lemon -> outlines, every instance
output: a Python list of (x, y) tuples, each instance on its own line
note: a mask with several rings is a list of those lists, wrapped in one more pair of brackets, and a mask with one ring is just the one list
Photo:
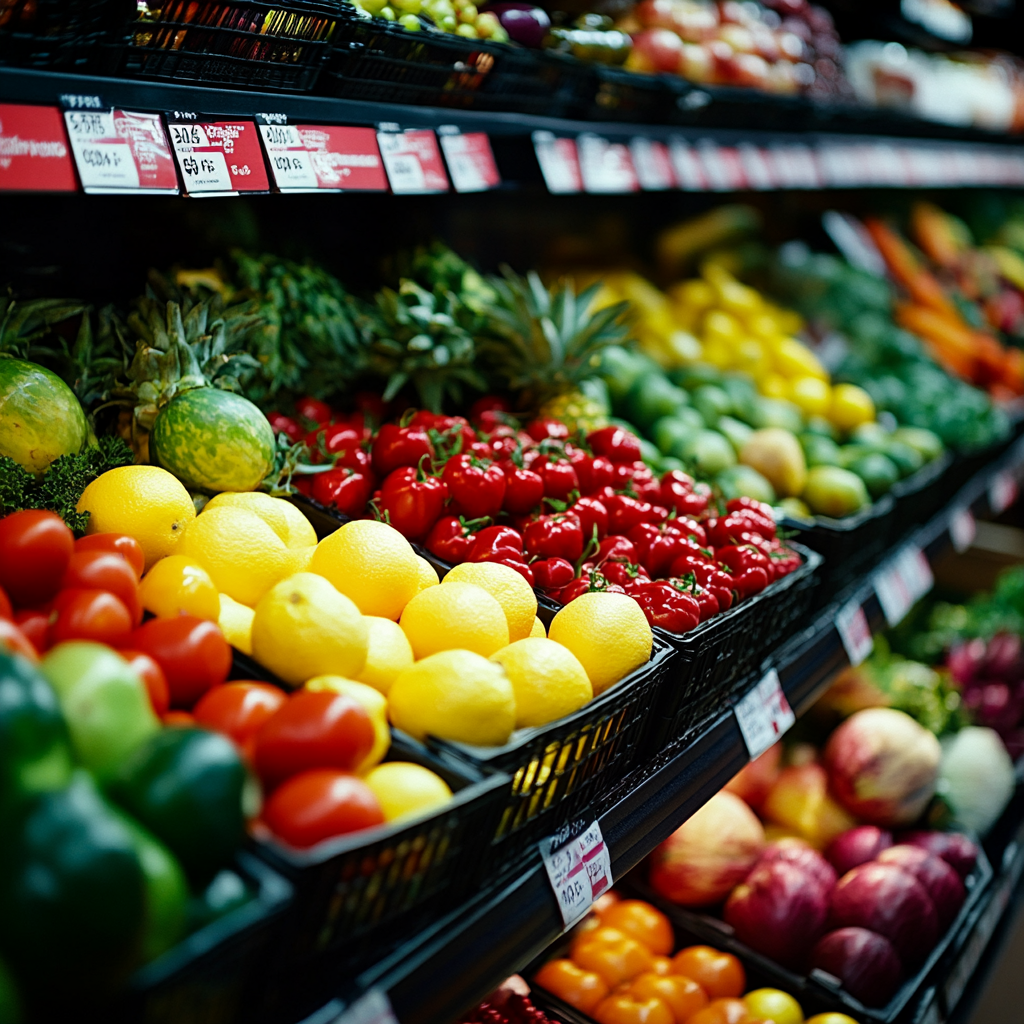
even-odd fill
[(255, 612), (250, 608), (235, 601), (226, 594), (219, 594), (220, 611), (218, 623), (225, 638), (231, 645), (247, 655), (252, 656), (252, 625)]
[(653, 642), (652, 630), (638, 604), (625, 594), (591, 592), (582, 595), (563, 607), (552, 620), (548, 635), (550, 639), (566, 646), (581, 663), (591, 682), (596, 697), (650, 659)]
[(387, 822), (422, 814), (438, 809), (452, 800), (452, 791), (444, 780), (428, 768), (414, 763), (394, 761), (378, 765), (367, 774), (364, 781), (374, 793), (380, 804)]
[(329, 674), (350, 678), (359, 674), (365, 666), (368, 644), (368, 628), (357, 607), (322, 577), (311, 573), (298, 573), (274, 585), (256, 606), (252, 629), (253, 657), (290, 685), (298, 685), (315, 676)]
[(470, 650), (486, 658), (509, 643), (508, 624), (502, 607), (492, 595), (477, 585), (463, 582), (445, 583), (420, 592), (408, 603), (401, 615), (400, 625), (410, 642), (414, 656), (418, 660), (441, 651), (456, 649)]
[(317, 536), (311, 524), (297, 507), (287, 500), (276, 498), (264, 493), (255, 492), (222, 492), (210, 499), (204, 510), (219, 507), (236, 507), (246, 509), (261, 518), (279, 537), (286, 547), (293, 549), (312, 548), (317, 544)]
[(810, 376), (804, 376), (794, 379), (791, 383), (789, 397), (808, 417), (815, 416), (825, 416), (829, 409), (831, 401), (831, 389), (829, 384), (819, 378)]
[(215, 621), (220, 618), (220, 601), (218, 592), (207, 572), (194, 560), (182, 555), (169, 555), (158, 561), (141, 580), (138, 592), (142, 607), (156, 616), (169, 618), (184, 614)]
[(432, 565), (426, 559), (421, 556), (416, 556), (418, 569), (418, 590), (422, 590), (428, 587), (438, 585), (440, 582), (438, 574)]
[(380, 763), (390, 747), (391, 738), (387, 714), (387, 699), (377, 690), (361, 682), (335, 675), (320, 675), (308, 680), (303, 688), (313, 691), (326, 691), (349, 696), (362, 705), (369, 715), (374, 731), (374, 744), (370, 751), (355, 770), (357, 774), (364, 774)]
[(177, 553), (185, 555), (197, 561), (208, 572), (216, 587), (242, 604), (254, 607), (273, 585), (286, 577), (305, 570), (311, 549), (289, 549), (274, 530), (258, 515), (245, 509), (228, 505), (212, 507), (208, 504), (187, 530)]
[(828, 375), (821, 363), (808, 347), (793, 337), (784, 337), (772, 348), (777, 372), (788, 378), (811, 376), (827, 382)]
[(455, 566), (446, 576), (443, 586), (453, 582), (462, 582), (474, 584), (489, 592), (500, 604), (506, 616), (510, 641), (514, 642), (529, 636), (536, 618), (537, 600), (532, 588), (520, 573), (508, 566), (494, 562), (466, 562)]
[(516, 702), (516, 728), (541, 726), (570, 714), (593, 699), (593, 690), (587, 673), (574, 654), (566, 646), (546, 638), (528, 637), (509, 645), (491, 656), (491, 660), (502, 665), (512, 684)]
[(850, 431), (863, 423), (874, 421), (876, 413), (874, 403), (867, 391), (851, 384), (838, 384), (833, 388), (831, 405), (828, 415), (829, 420), (842, 431)]
[(369, 685), (386, 695), (398, 674), (414, 662), (413, 651), (408, 639), (400, 626), (392, 620), (374, 616), (365, 616), (368, 632), (368, 649), (365, 667), (358, 677), (359, 681)]
[(776, 373), (769, 373), (759, 378), (759, 391), (763, 396), (776, 399), (787, 399), (790, 392), (790, 385), (786, 378)]
[(515, 698), (512, 685), (502, 667), (471, 651), (463, 650), (447, 650), (427, 657), (404, 670), (395, 681), (388, 695), (389, 713), (393, 725), (421, 741), (428, 735), (479, 746), (502, 745), (508, 741), (515, 725)]
[(546, 637), (547, 633), (544, 624), (539, 618), (535, 616), (530, 635), (532, 637)]
[(359, 520), (344, 525), (317, 544), (309, 569), (327, 579), (343, 594), (353, 600), (363, 614), (397, 620), (403, 609), (420, 588), (420, 567), (412, 547), (401, 533), (385, 523), (372, 520)]
[(189, 494), (179, 480), (170, 473), (157, 466), (132, 466), (114, 468), (104, 473), (86, 487), (77, 505), (77, 511), (90, 513), (87, 534), (111, 532), (130, 535), (140, 543), (145, 554), (145, 568), (149, 569), (155, 562), (174, 551), (187, 527), (196, 517), (195, 508)]

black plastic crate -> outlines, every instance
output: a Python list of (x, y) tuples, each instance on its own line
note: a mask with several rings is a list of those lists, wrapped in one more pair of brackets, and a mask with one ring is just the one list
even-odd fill
[(552, 117), (579, 117), (584, 115), (595, 92), (595, 73), (593, 67), (567, 54), (507, 45), (503, 45), (495, 67), (481, 89), (478, 104), (480, 109), (514, 112)]
[(978, 862), (965, 882), (967, 896), (957, 916), (917, 972), (906, 980), (885, 1007), (867, 1007), (844, 991), (834, 978), (819, 970), (804, 975), (783, 967), (768, 957), (754, 951), (736, 939), (731, 927), (718, 917), (673, 905), (661, 896), (637, 873), (633, 873), (621, 888), (631, 895), (648, 901), (661, 909), (673, 923), (678, 946), (705, 943), (734, 954), (742, 960), (747, 971), (749, 987), (766, 986), (779, 988), (792, 994), (800, 1003), (806, 1015), (831, 1011), (843, 1012), (862, 1022), (868, 1021), (884, 1024), (908, 1019), (907, 1010), (941, 974), (948, 953), (989, 888), (993, 873), (983, 849), (979, 848)]
[(952, 454), (947, 452), (893, 486), (891, 493), (896, 504), (890, 543), (895, 544), (909, 531), (922, 525), (948, 503), (950, 494), (948, 476), (953, 460)]
[(594, 76), (594, 90), (586, 115), (588, 119), (601, 121), (665, 123), (671, 118), (677, 93), (668, 83), (669, 76), (638, 73), (607, 65), (595, 64), (593, 68)]
[(112, 20), (125, 10), (124, 0), (118, 3), (107, 0), (91, 3), (86, 0), (15, 0), (0, 9), (0, 65), (79, 72), (95, 70), (101, 55), (100, 44)]
[(142, 17), (122, 25), (122, 38), (110, 60), (122, 75), (279, 91), (306, 92), (312, 90), (330, 54), (330, 46), (342, 14), (341, 0), (287, 0), (281, 3), (244, 0), (228, 3), (208, 1), (170, 0), (150, 18)]

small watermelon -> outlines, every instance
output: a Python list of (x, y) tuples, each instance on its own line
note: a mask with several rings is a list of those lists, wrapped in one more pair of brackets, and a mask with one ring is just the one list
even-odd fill
[(82, 450), (88, 435), (86, 416), (73, 391), (54, 373), (36, 364), (9, 357), (0, 357), (0, 455), (8, 456), (29, 472), (40, 476), (58, 456), (77, 453)]
[(211, 387), (204, 387), (186, 391), (176, 397), (158, 413), (150, 439), (150, 457), (153, 462), (173, 473), (189, 488), (217, 492), (254, 490), (272, 469), (274, 456), (274, 435), (269, 423), (258, 407), (241, 395)]

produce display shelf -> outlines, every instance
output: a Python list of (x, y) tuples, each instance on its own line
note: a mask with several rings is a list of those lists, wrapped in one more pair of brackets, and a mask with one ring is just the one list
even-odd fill
[[(509, 884), (483, 891), (408, 941), (390, 957), (364, 972), (350, 987), (300, 1024), (356, 1024), (364, 1019), (360, 999), (385, 994), (399, 1024), (433, 1024), (454, 1019), (492, 991), (508, 975), (522, 969), (563, 933), (562, 921), (544, 866), (538, 862)], [(763, 664), (752, 685), (774, 669), (793, 712), (799, 717), (820, 697), (832, 675), (851, 663), (835, 620), (841, 611), (861, 610), (872, 634), (885, 628), (886, 620), (876, 587), (878, 578), (900, 564), (907, 551), (919, 550), (932, 562), (953, 544), (963, 548), (965, 517), (998, 515), (1009, 504), (1024, 473), (1024, 436), (966, 483), (940, 512), (885, 555), (873, 571), (848, 588)], [(610, 853), (614, 879), (633, 868), (715, 793), (750, 759), (733, 709), (719, 712), (704, 728), (665, 750), (651, 763), (631, 774), (595, 814)], [(948, 979), (969, 956), (976, 963), (1015, 895), (1024, 867), (1024, 825), (1001, 854), (993, 884), (956, 941)], [(915, 997), (905, 1019), (916, 1024), (942, 1024), (955, 1008), (948, 982), (945, 991), (929, 988)], [(961, 968), (968, 980), (974, 967)], [(991, 909), (997, 899), (999, 914)]]
[(582, 185), (558, 190), (605, 194), (640, 190), (636, 175), (620, 175), (612, 182), (603, 169), (608, 145), (626, 147), (616, 152), (631, 168), (637, 143), (659, 142), (668, 147), (678, 190), (696, 193), (821, 189), (933, 187), (1024, 187), (1024, 148), (1014, 137), (977, 131), (951, 131), (940, 125), (864, 112), (861, 117), (796, 118), (780, 107), (777, 118), (766, 116), (771, 97), (724, 105), (721, 118), (712, 102), (696, 123), (655, 124), (576, 120), (521, 113), (493, 112), (242, 90), (0, 67), (0, 102), (76, 107), (89, 110), (113, 108), (176, 115), (185, 112), (251, 119), (263, 114), (288, 123), (433, 129), (444, 127), (464, 133), (486, 133), (491, 139), (502, 187), (540, 186), (543, 178), (535, 147), (560, 137), (578, 144)]

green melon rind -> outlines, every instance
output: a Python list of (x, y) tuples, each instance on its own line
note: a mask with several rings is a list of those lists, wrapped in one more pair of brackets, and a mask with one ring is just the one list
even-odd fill
[(38, 475), (42, 474), (54, 459), (66, 454), (76, 454), (82, 450), (88, 435), (88, 426), (85, 414), (73, 391), (54, 373), (36, 364), (4, 356), (0, 361), (0, 455), (8, 456), (28, 471)]
[(158, 414), (150, 439), (150, 457), (153, 462), (173, 473), (189, 488), (217, 492), (255, 490), (272, 469), (274, 454), (274, 434), (267, 419), (253, 403), (239, 395), (211, 387), (190, 390), (176, 397)]

